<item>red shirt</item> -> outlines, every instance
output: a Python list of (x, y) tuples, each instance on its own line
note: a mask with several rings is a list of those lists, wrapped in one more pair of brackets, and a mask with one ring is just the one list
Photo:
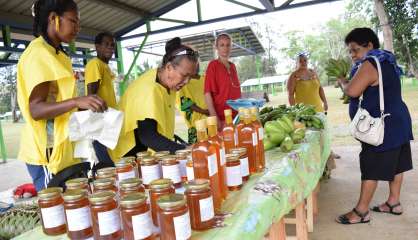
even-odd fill
[[(224, 109), (232, 109), (226, 103), (227, 100), (241, 98), (241, 93), (240, 84), (237, 73), (236, 68), (234, 64), (230, 62), (230, 72), (228, 72), (224, 64), (218, 60), (212, 60), (209, 64), (206, 71), (204, 93), (211, 93), (213, 100), (214, 106), (218, 117), (223, 121), (225, 120), (224, 113)], [(233, 111), (233, 115), (236, 116), (236, 111)]]

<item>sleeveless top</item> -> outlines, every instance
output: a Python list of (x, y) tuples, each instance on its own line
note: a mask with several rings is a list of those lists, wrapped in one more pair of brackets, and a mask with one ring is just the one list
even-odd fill
[(295, 88), (295, 102), (297, 103), (301, 103), (314, 106), (316, 111), (318, 112), (322, 112), (324, 111), (321, 98), (320, 97), (319, 93), (320, 83), (318, 79), (317, 78), (313, 78), (308, 80), (303, 80), (299, 78), (297, 78)]

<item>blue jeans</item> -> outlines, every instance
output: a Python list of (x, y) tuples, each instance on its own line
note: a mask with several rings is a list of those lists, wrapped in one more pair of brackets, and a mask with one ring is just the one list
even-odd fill
[(38, 192), (43, 189), (47, 188), (48, 180), (49, 176), (45, 166), (39, 165), (35, 165), (27, 164), (26, 162), (26, 166), (29, 173), (32, 179), (32, 181), (35, 186), (37, 192)]

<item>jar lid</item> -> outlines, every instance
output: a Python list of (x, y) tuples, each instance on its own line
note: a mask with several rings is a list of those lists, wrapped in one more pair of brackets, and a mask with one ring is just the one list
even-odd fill
[(175, 162), (173, 163), (177, 162), (177, 160), (176, 155), (166, 155), (168, 156), (161, 157), (161, 160), (162, 164), (169, 164)]
[(97, 174), (96, 179), (98, 179), (112, 178), (116, 179), (117, 173), (115, 172), (109, 172), (107, 173), (103, 173), (102, 175), (98, 175)]
[(115, 179), (113, 178), (104, 178), (102, 179), (98, 179), (93, 182), (93, 184), (94, 188), (98, 188), (105, 187), (111, 185), (115, 185)]
[(233, 153), (231, 154), (226, 154), (225, 157), (226, 158), (226, 162), (232, 162), (237, 161), (239, 160), (239, 156), (241, 155)]
[(206, 131), (207, 126), (206, 119), (202, 119), (202, 120), (195, 121), (195, 125), (196, 129), (202, 131)]
[(130, 207), (141, 204), (145, 203), (147, 199), (146, 195), (143, 193), (136, 192), (134, 193), (129, 193), (125, 195), (121, 198), (120, 203), (122, 207)]
[(66, 181), (65, 184), (67, 188), (82, 186), (88, 184), (88, 179), (86, 178), (74, 178), (76, 179), (71, 179)]
[(129, 162), (125, 160), (123, 160), (121, 159), (120, 161), (115, 164), (116, 168), (122, 168), (127, 166), (131, 166), (131, 162)]
[(183, 157), (181, 158), (187, 157), (190, 153), (191, 155), (191, 150), (187, 149), (183, 149), (181, 150), (177, 150), (175, 153), (177, 157)]
[(145, 158), (144, 156), (141, 160), (141, 165), (144, 165), (153, 163), (157, 161), (157, 159), (155, 157), (151, 156), (146, 156)]
[(170, 194), (162, 196), (161, 196), (157, 201), (158, 206), (163, 209), (171, 208), (176, 207), (182, 206), (186, 204), (186, 199), (184, 195), (182, 194)]
[(39, 192), (38, 193), (38, 197), (43, 200), (46, 200), (54, 198), (61, 195), (61, 194), (63, 190), (61, 187), (52, 187), (44, 189)]
[(95, 174), (100, 175), (108, 175), (110, 173), (115, 173), (116, 175), (116, 168), (114, 167), (105, 167), (107, 168), (102, 168), (96, 171), (98, 172)]
[(119, 184), (120, 188), (129, 188), (138, 186), (142, 184), (142, 180), (138, 178), (130, 178), (122, 180)]
[(89, 196), (89, 201), (93, 204), (97, 204), (102, 203), (109, 200), (114, 199), (116, 195), (113, 191), (105, 191), (101, 192), (95, 193)]
[(82, 198), (87, 196), (87, 190), (83, 189), (70, 189), (72, 190), (67, 190), (63, 195), (63, 199), (66, 201), (73, 201), (78, 200)]
[(232, 110), (230, 109), (225, 109), (224, 111), (224, 115), (227, 116), (231, 116), (232, 114)]
[(207, 125), (217, 125), (217, 117), (215, 116), (209, 116), (211, 117), (207, 117)]
[(235, 154), (239, 154), (240, 155), (245, 154), (247, 153), (247, 149), (245, 148), (234, 148), (229, 151), (234, 154), (235, 152)]
[(147, 151), (144, 151), (136, 153), (136, 157), (138, 158), (142, 158), (148, 156), (150, 156), (150, 153)]
[(201, 190), (209, 188), (209, 180), (205, 179), (193, 179), (195, 180), (187, 181), (185, 184), (186, 191), (187, 190)]
[(150, 189), (159, 189), (168, 188), (172, 186), (173, 184), (172, 180), (167, 178), (160, 178), (162, 179), (157, 179), (150, 182)]
[(168, 151), (159, 151), (158, 153), (157, 151), (154, 155), (154, 157), (159, 158), (170, 154), (170, 152)]

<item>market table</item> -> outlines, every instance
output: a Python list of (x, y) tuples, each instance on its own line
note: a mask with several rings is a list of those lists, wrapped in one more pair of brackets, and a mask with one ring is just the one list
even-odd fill
[[(320, 131), (312, 130), (307, 130), (305, 139), (302, 143), (295, 145), (292, 151), (288, 153), (283, 153), (278, 148), (266, 152), (266, 168), (265, 172), (253, 175), (240, 191), (230, 193), (222, 208), (224, 212), (228, 212), (232, 214), (225, 219), (225, 227), (213, 229), (201, 232), (194, 231), (192, 237), (194, 239), (204, 240), (209, 239), (231, 239), (247, 240), (262, 239), (268, 232), (273, 223), (277, 223), (281, 219), (309, 196), (318, 184), (330, 153), (330, 139), (328, 129)], [(60, 239), (68, 239), (66, 235), (54, 236), (52, 237), (44, 235), (40, 226), (30, 231), (25, 233), (15, 238), (16, 240), (37, 239), (53, 240)], [(255, 190), (268, 186), (274, 191)]]

